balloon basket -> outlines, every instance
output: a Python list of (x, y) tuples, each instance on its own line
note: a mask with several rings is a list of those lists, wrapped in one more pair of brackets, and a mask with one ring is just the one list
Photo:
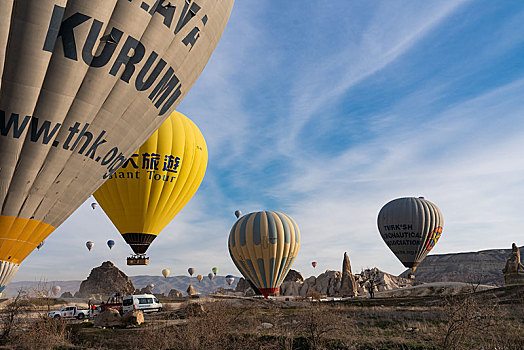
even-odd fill
[(133, 266), (140, 265), (148, 265), (149, 263), (149, 258), (144, 256), (129, 256), (131, 257), (127, 257), (127, 265)]

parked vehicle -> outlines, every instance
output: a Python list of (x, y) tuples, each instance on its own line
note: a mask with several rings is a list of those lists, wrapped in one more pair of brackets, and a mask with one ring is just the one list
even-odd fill
[(142, 310), (143, 312), (147, 312), (162, 311), (162, 305), (154, 295), (150, 294), (142, 294), (138, 295), (132, 295), (124, 296), (122, 304), (124, 313), (134, 310)]
[(121, 314), (123, 314), (122, 302), (122, 298), (123, 297), (118, 294), (117, 294), (110, 296), (106, 302), (100, 305), (101, 311), (104, 311), (108, 309), (113, 309), (117, 310)]
[(67, 306), (67, 307), (60, 308), (62, 309), (56, 311), (52, 311), (49, 313), (49, 317), (56, 319), (65, 318), (76, 318), (80, 320), (82, 320), (89, 317), (89, 310), (81, 310), (76, 307), (78, 306)]

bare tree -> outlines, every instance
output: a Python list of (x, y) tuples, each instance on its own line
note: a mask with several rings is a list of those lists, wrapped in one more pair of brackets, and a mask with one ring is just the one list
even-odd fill
[(14, 329), (16, 324), (20, 322), (21, 318), (30, 310), (31, 306), (27, 299), (27, 294), (23, 289), (19, 289), (15, 298), (11, 301), (6, 301), (7, 304), (0, 314), (0, 344), (6, 344)]

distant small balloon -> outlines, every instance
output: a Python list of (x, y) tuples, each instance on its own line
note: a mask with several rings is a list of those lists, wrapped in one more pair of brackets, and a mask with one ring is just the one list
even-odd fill
[(42, 241), (37, 247), (38, 250), (40, 250), (45, 243), (45, 241)]
[(53, 285), (52, 292), (55, 296), (58, 295), (59, 291), (60, 293), (61, 287), (58, 285), (54, 286)]
[(225, 281), (229, 284), (227, 285), (232, 285), (232, 283), (233, 283), (235, 279), (234, 276), (230, 275), (227, 275), (225, 279), (227, 280)]
[(112, 240), (108, 240), (107, 243), (107, 244), (110, 250), (111, 248), (112, 250), (112, 248), (115, 244), (116, 243)]
[(96, 207), (99, 205), (95, 202), (94, 201), (91, 205), (91, 206), (93, 210), (97, 208)]
[(162, 274), (166, 279), (170, 274), (170, 270), (168, 269), (164, 269), (162, 270)]
[(189, 269), (188, 267), (188, 272), (190, 275), (191, 276), (194, 274), (195, 270), (195, 269), (190, 267)]
[(196, 277), (199, 282), (201, 282), (203, 280), (203, 276), (201, 275), (197, 275), (197, 277)]
[(218, 268), (217, 267), (213, 267), (212, 270), (213, 274), (216, 276), (218, 272)]
[(314, 260), (312, 263), (313, 268), (316, 268), (317, 264), (316, 260), (315, 262)]
[(155, 285), (153, 284), (149, 284), (148, 286), (151, 290), (154, 289)]
[(94, 243), (95, 242), (89, 241), (87, 243), (86, 241), (86, 246), (89, 251), (91, 251), (92, 247), (93, 249)]
[(213, 280), (214, 276), (214, 274), (213, 273), (209, 273), (208, 276), (209, 280)]
[(234, 214), (235, 214), (236, 218), (239, 218), (242, 214), (243, 213), (239, 210), (236, 210)]

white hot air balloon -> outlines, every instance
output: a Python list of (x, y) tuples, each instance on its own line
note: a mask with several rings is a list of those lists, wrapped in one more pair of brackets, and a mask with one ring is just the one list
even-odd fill
[[(224, 30), (235, 0), (143, 0), (88, 0), (84, 1), (50, 0), (1, 0), (0, 6), (0, 186), (0, 293), (13, 277), (22, 261), (99, 187), (127, 161), (128, 174), (132, 174), (136, 168), (134, 153), (154, 132), (174, 110), (189, 91), (206, 65)], [(162, 167), (165, 154), (160, 154), (150, 163)]]
[(62, 288), (58, 285), (56, 285), (52, 287), (52, 291), (53, 295), (57, 296), (61, 289)]
[(93, 247), (94, 245), (94, 242), (90, 241), (87, 241), (86, 244), (87, 249), (88, 249), (90, 252)]

